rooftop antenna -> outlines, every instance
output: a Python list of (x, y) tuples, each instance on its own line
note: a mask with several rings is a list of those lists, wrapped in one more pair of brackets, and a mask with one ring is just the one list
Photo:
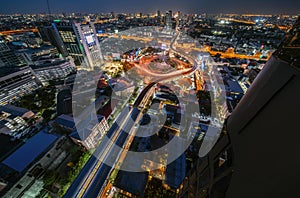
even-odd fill
[(48, 18), (50, 22), (51, 12), (49, 2), (49, 0), (47, 0), (47, 4), (48, 12)]

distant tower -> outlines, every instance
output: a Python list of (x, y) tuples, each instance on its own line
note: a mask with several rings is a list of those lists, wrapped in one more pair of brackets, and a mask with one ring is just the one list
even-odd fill
[(160, 18), (161, 18), (161, 14), (160, 10), (157, 10), (157, 17)]
[(51, 19), (51, 11), (50, 7), (49, 0), (47, 0), (47, 4), (48, 14), (48, 18), (50, 22)]
[(166, 12), (166, 27), (168, 28), (172, 28), (172, 17), (173, 15), (171, 10), (170, 10)]
[(181, 17), (182, 14), (179, 10), (177, 13), (179, 20), (182, 16)]
[(161, 15), (161, 11), (159, 10), (157, 10), (156, 19), (158, 23), (161, 23), (162, 19)]
[(115, 14), (112, 10), (111, 14), (111, 18), (115, 18)]
[(177, 11), (176, 25), (175, 29), (177, 30), (181, 24), (182, 20), (181, 21), (182, 15), (183, 14), (179, 11)]

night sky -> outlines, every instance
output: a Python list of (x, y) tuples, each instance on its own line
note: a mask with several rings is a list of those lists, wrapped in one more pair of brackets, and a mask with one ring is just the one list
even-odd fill
[[(126, 13), (138, 12), (149, 13), (153, 13), (157, 10), (165, 11), (166, 10), (171, 10), (175, 11), (179, 10), (185, 13), (243, 13), (266, 14), (300, 14), (300, 0), (49, 0), (51, 11), (53, 13), (63, 13), (61, 12), (70, 13), (74, 12), (89, 13), (108, 13), (112, 11), (119, 13), (123, 12)], [(23, 13), (47, 13), (47, 0), (0, 0), (0, 14)]]

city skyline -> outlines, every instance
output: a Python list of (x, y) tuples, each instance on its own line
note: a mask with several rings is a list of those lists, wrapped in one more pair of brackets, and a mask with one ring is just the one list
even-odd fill
[[(203, 0), (202, 1), (192, 0), (187, 3), (179, 0), (156, 0), (152, 1), (146, 0), (138, 2), (134, 0), (120, 1), (92, 0), (84, 1), (67, 1), (49, 0), (49, 2), (51, 13), (73, 13), (71, 12), (79, 13), (107, 13), (113, 11), (119, 13), (127, 13), (138, 12), (153, 13), (159, 10), (165, 11), (166, 10), (179, 10), (186, 13), (210, 13), (208, 14), (224, 13), (243, 14), (241, 13), (262, 14), (299, 14), (300, 1), (291, 0), (283, 1), (277, 0), (267, 0), (262, 2), (257, 0), (251, 1), (245, 1), (229, 0), (225, 2), (224, 1), (216, 0), (209, 1)], [(38, 2), (31, 0), (29, 0), (25, 3), (20, 3), (16, 1), (10, 2), (6, 2), (2, 1), (0, 12), (2, 14), (7, 14), (18, 13), (22, 14), (43, 13), (48, 13), (47, 0)]]
[[(226, 2), (214, 1), (173, 1), (169, 0), (108, 2), (91, 0), (85, 2), (48, 0), (34, 2), (30, 0), (24, 5), (13, 2), (0, 7), (0, 198), (27, 197), (47, 198), (52, 197), (73, 198), (77, 197), (100, 198), (159, 198), (172, 197), (176, 198), (291, 197), (298, 193), (298, 184), (300, 160), (295, 161), (296, 151), (300, 150), (297, 123), (300, 106), (300, 92), (297, 91), (300, 83), (300, 17), (294, 14), (277, 14), (273, 9), (287, 10), (291, 4), (282, 5), (267, 1), (258, 5), (257, 0), (250, 3), (231, 0)], [(17, 14), (15, 10), (31, 11), (37, 14)], [(228, 12), (240, 10), (243, 14), (225, 14), (224, 10)], [(264, 10), (265, 14), (257, 14), (257, 9)], [(14, 14), (1, 14), (12, 10)]]

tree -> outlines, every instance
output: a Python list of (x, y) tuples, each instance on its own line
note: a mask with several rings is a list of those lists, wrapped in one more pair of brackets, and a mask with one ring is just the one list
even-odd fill
[(54, 112), (54, 110), (51, 110), (47, 109), (42, 113), (42, 117), (47, 121), (49, 121), (50, 120), (52, 115)]
[(53, 170), (49, 170), (44, 174), (43, 178), (43, 182), (44, 182), (46, 186), (52, 185), (54, 182), (57, 176), (57, 173)]

